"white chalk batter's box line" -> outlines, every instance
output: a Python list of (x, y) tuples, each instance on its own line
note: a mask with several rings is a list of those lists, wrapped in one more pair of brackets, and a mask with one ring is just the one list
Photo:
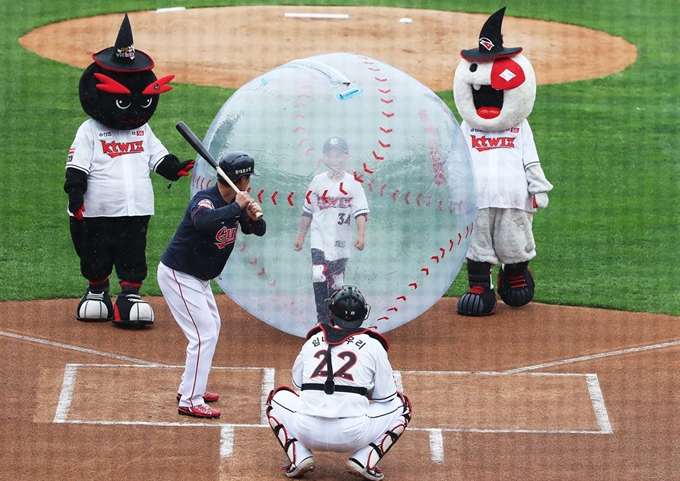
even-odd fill
[[(232, 457), (233, 452), (235, 428), (269, 428), (265, 410), (265, 403), (269, 393), (275, 386), (275, 368), (249, 367), (212, 367), (213, 371), (262, 371), (260, 424), (247, 424), (221, 423), (213, 421), (193, 422), (168, 422), (87, 420), (67, 419), (75, 387), (77, 369), (91, 367), (102, 368), (170, 369), (183, 370), (185, 366), (110, 364), (85, 364), (75, 363), (65, 365), (64, 377), (55, 416), (53, 422), (58, 424), (125, 425), (164, 427), (208, 427), (221, 429), (220, 448), (220, 458)], [(444, 463), (444, 432), (543, 434), (613, 434), (607, 411), (597, 375), (586, 373), (526, 373), (455, 371), (410, 371), (393, 371), (398, 390), (403, 391), (402, 374), (417, 375), (525, 376), (576, 377), (585, 377), (591, 402), (599, 429), (595, 430), (488, 429), (470, 428), (425, 428), (411, 427), (408, 431), (428, 431), (432, 462)]]

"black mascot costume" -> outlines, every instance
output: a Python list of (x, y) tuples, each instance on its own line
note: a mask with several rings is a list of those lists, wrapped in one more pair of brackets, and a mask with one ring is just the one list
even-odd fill
[[(182, 162), (168, 151), (154, 134), (148, 124), (158, 105), (159, 95), (172, 89), (168, 84), (174, 75), (158, 79), (152, 71), (155, 64), (149, 55), (135, 49), (129, 19), (126, 13), (114, 45), (92, 55), (94, 62), (85, 69), (78, 84), (81, 106), (90, 117), (80, 126), (68, 154), (64, 189), (68, 196), (71, 235), (76, 252), (80, 259), (81, 274), (89, 281), (88, 289), (77, 306), (76, 319), (83, 321), (112, 321), (119, 326), (140, 327), (153, 325), (154, 315), (151, 306), (140, 298), (140, 288), (147, 275), (146, 250), (147, 230), (150, 218), (154, 213), (154, 194), (149, 173), (151, 169), (172, 182), (188, 175), (194, 164), (194, 159)], [(121, 288), (114, 306), (109, 295), (109, 277), (115, 265)]]
[(502, 300), (511, 307), (522, 307), (533, 300), (535, 285), (528, 264), (536, 254), (532, 225), (535, 209), (548, 206), (548, 193), (553, 187), (543, 173), (530, 126), (526, 119), (533, 109), (536, 92), (536, 80), (532, 65), (521, 53), (521, 47), (504, 48), (501, 30), (505, 7), (489, 17), (479, 35), (478, 48), (460, 51), (462, 59), (456, 70), (453, 87), (455, 104), (463, 120), (461, 127), (473, 163), (477, 181), (479, 210), (476, 220), (473, 240), (466, 255), (468, 276), (470, 289), (460, 297), (457, 308), (459, 314), (473, 316), (491, 315), (495, 312), (497, 303), (491, 273), (493, 266), (502, 263), (498, 275), (498, 292)]

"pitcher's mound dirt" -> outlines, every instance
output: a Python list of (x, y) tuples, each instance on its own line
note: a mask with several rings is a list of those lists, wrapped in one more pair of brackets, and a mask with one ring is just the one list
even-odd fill
[[(144, 11), (129, 13), (136, 48), (150, 54), (156, 62), (155, 72), (159, 77), (172, 73), (178, 82), (237, 88), (263, 73), (295, 59), (331, 52), (349, 52), (368, 56), (390, 64), (417, 79), (435, 91), (451, 90), (454, 70), (460, 61), (460, 50), (475, 47), (482, 27), (489, 15), (413, 9), (362, 7), (251, 6), (243, 7), (199, 8), (175, 11)], [(621, 38), (589, 29), (566, 24), (511, 17), (507, 11), (503, 23), (504, 46), (521, 48), (534, 67), (539, 84), (550, 84), (595, 78), (623, 70), (636, 60), (636, 48)], [(91, 63), (91, 54), (114, 44), (123, 16), (119, 13), (55, 23), (33, 30), (19, 40), (24, 47), (50, 59), (83, 68)], [(329, 15), (343, 18), (309, 18), (292, 17), (285, 14)], [(410, 23), (399, 22), (405, 18), (411, 19)]]

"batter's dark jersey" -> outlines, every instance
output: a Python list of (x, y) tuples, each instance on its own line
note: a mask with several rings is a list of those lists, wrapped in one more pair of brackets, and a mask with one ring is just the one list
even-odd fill
[(221, 273), (233, 249), (239, 225), (244, 234), (264, 235), (267, 227), (263, 218), (253, 222), (248, 215), (235, 201), (227, 205), (216, 185), (197, 193), (191, 200), (173, 238), (167, 247), (161, 258), (162, 263), (171, 268), (204, 280), (214, 279)]

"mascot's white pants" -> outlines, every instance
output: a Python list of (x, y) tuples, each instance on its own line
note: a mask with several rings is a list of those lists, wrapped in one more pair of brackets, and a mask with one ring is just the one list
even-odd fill
[[(387, 431), (393, 430), (395, 426), (401, 424), (404, 412), (404, 404), (400, 396), (395, 396), (391, 401), (378, 403), (374, 402), (370, 403), (368, 415), (342, 418), (324, 418), (306, 415), (297, 411), (301, 403), (298, 395), (286, 389), (277, 391), (270, 402), (272, 409), (271, 414), (284, 426), (290, 438), (295, 438), (308, 448), (314, 450), (338, 452), (352, 452), (366, 447), (371, 443), (379, 444)], [(366, 466), (366, 459), (358, 460)]]
[(472, 242), (467, 253), (466, 258), (474, 261), (490, 263), (491, 265), (504, 264), (514, 264), (529, 261), (536, 255), (534, 238), (532, 228), (533, 213), (518, 209), (484, 208), (478, 211)]

